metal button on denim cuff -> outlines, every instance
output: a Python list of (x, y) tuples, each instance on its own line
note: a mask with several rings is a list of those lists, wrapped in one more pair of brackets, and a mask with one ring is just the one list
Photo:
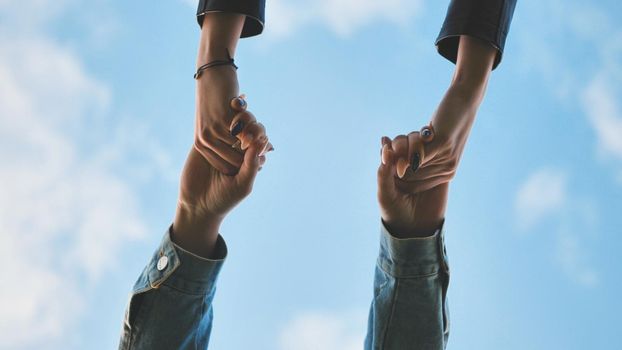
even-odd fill
[(168, 257), (166, 256), (161, 256), (157, 263), (157, 268), (160, 272), (161, 271), (165, 269), (168, 263)]

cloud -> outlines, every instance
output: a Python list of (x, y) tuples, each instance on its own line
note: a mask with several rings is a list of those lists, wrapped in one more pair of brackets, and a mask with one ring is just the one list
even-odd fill
[[(305, 27), (319, 24), (325, 26), (338, 36), (345, 37), (352, 35), (356, 30), (377, 22), (386, 22), (401, 25), (405, 25), (422, 11), (424, 0), (386, 0), (382, 1), (370, 0), (268, 0), (266, 4), (266, 24), (264, 36), (270, 39), (280, 39), (292, 36)], [(180, 0), (191, 7), (196, 8), (198, 0)]]
[(294, 317), (281, 331), (279, 337), (280, 350), (358, 350), (362, 348), (364, 342), (366, 319), (365, 313), (361, 311), (349, 312), (331, 312), (309, 311), (300, 314)]
[[(594, 129), (597, 153), (601, 158), (608, 160), (618, 175), (622, 170), (622, 109), (618, 96), (622, 93), (622, 28), (601, 5), (553, 0), (523, 4), (528, 7), (522, 10), (534, 14), (526, 19), (528, 25), (518, 31), (521, 49), (520, 60), (526, 69), (534, 71), (560, 100), (569, 105), (578, 103), (585, 116), (589, 126)], [(573, 60), (586, 52), (590, 54), (586, 64), (578, 65)]]
[(562, 170), (546, 168), (537, 171), (530, 175), (524, 183), (520, 187), (517, 194), (515, 204), (519, 226), (524, 229), (528, 229), (539, 223), (543, 219), (560, 211), (564, 206), (567, 199), (566, 189), (567, 185), (566, 175)]
[[(118, 255), (125, 242), (143, 237), (147, 229), (141, 218), (138, 198), (125, 179), (115, 171), (115, 165), (107, 150), (120, 148), (119, 137), (103, 138), (98, 118), (105, 114), (111, 102), (111, 91), (106, 85), (92, 77), (72, 49), (58, 42), (43, 29), (15, 30), (0, 24), (0, 31), (13, 33), (0, 37), (0, 112), (0, 228), (0, 255), (3, 259), (3, 286), (0, 290), (0, 347), (14, 349), (46, 346), (63, 341), (75, 327), (86, 307), (86, 295), (100, 283), (104, 274), (115, 268)], [(50, 6), (55, 11), (45, 12), (48, 20), (63, 13), (58, 1), (22, 2), (25, 8)], [(18, 11), (15, 2), (0, 3), (0, 17), (11, 17)], [(100, 137), (108, 142), (99, 142)]]
[(569, 193), (568, 188), (568, 176), (565, 171), (553, 168), (542, 168), (530, 174), (517, 191), (515, 205), (516, 219), (520, 230), (536, 231), (538, 226), (542, 227), (546, 219), (552, 223), (552, 228), (547, 228), (554, 236), (553, 260), (570, 280), (580, 285), (587, 287), (595, 286), (599, 281), (598, 271), (590, 264), (587, 243), (593, 238), (598, 220), (598, 212), (595, 205), (588, 200)]
[(593, 78), (583, 92), (581, 102), (589, 121), (596, 133), (600, 150), (605, 154), (611, 156), (622, 162), (622, 110), (620, 103), (619, 96), (622, 96), (622, 91), (611, 76), (604, 73)]
[(599, 277), (597, 271), (588, 263), (585, 251), (585, 245), (581, 238), (575, 234), (567, 232), (559, 235), (557, 238), (556, 254), (555, 258), (567, 277), (577, 284), (587, 287), (593, 287), (599, 283)]

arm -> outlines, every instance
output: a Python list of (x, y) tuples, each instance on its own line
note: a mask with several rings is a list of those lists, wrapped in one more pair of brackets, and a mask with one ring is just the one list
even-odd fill
[(238, 113), (234, 116), (232, 128), (242, 143), (241, 153), (244, 159), (240, 170), (236, 176), (224, 175), (215, 169), (192, 147), (181, 175), (180, 193), (174, 223), (164, 236), (163, 240), (135, 284), (126, 312), (119, 349), (184, 349), (207, 348), (212, 324), (212, 301), (215, 293), (217, 277), (227, 253), (226, 243), (219, 233), (220, 225), (227, 213), (250, 193), (256, 174), (265, 161), (265, 153), (272, 149), (262, 125), (258, 123), (250, 112), (243, 111), (246, 104), (240, 104), (240, 99), (235, 99), (232, 103)]
[(449, 279), (449, 270), (444, 241), (444, 221), (450, 181), (454, 176), (478, 108), (483, 98), (487, 83), (497, 52), (493, 47), (482, 40), (462, 35), (459, 42), (456, 70), (451, 84), (433, 116), (428, 132), (413, 132), (408, 135), (401, 135), (392, 140), (387, 137), (382, 137), (382, 159), (378, 171), (378, 195), (382, 216), (381, 242), (374, 280), (374, 296), (370, 311), (365, 350), (380, 349), (445, 349), (449, 333), (449, 319), (446, 298)]
[[(239, 95), (239, 88), (236, 68), (232, 65), (221, 65), (204, 70), (197, 80), (196, 103), (195, 149), (215, 168), (225, 174), (232, 175), (238, 172), (243, 160), (239, 154), (231, 150), (231, 146), (236, 140), (227, 132), (233, 116), (228, 107), (231, 99)], [(263, 28), (265, 0), (201, 0), (197, 12), (197, 18), (201, 27), (201, 33), (197, 58), (197, 68), (207, 63), (234, 58), (239, 38), (251, 36), (260, 34)]]

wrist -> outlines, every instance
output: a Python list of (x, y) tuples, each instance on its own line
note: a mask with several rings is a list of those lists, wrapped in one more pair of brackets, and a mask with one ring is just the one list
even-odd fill
[(442, 219), (430, 220), (421, 222), (417, 222), (414, 217), (411, 222), (386, 220), (382, 217), (382, 222), (389, 233), (395, 237), (404, 239), (411, 238), (418, 238), (427, 237), (433, 235), (438, 228), (439, 228), (443, 221)]
[(198, 58), (199, 64), (204, 64), (210, 61), (228, 59), (227, 51), (232, 58), (234, 56), (236, 47), (241, 34), (244, 23), (245, 16), (241, 14), (218, 12), (215, 12), (206, 14), (201, 31)]
[(172, 238), (174, 242), (182, 248), (193, 253), (206, 258), (210, 258), (213, 253), (219, 233), (220, 226), (225, 216), (214, 215), (180, 203), (177, 207), (172, 232)]

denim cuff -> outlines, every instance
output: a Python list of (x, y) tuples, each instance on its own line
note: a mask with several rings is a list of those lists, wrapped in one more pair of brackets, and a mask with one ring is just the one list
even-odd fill
[(431, 236), (418, 238), (409, 238), (403, 239), (393, 236), (387, 229), (383, 222), (381, 225), (380, 253), (377, 262), (379, 267), (383, 269), (386, 273), (396, 278), (420, 277), (437, 274), (442, 270), (448, 273), (448, 265), (444, 241), (444, 220), (440, 227)]
[(154, 253), (134, 287), (134, 293), (140, 293), (152, 289), (158, 288), (163, 284), (189, 294), (208, 294), (214, 289), (218, 275), (227, 256), (227, 246), (222, 236), (218, 236), (213, 259), (204, 258), (187, 251), (172, 242), (170, 236), (171, 232), (170, 227), (165, 234), (159, 247)]

